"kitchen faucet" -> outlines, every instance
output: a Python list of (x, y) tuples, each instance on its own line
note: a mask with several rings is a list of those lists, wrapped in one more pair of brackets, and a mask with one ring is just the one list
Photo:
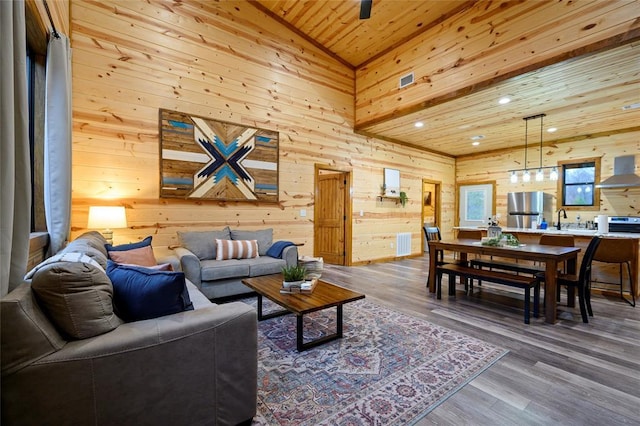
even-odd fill
[(561, 225), (560, 214), (562, 211), (564, 219), (567, 219), (567, 215), (565, 210), (564, 208), (559, 210), (558, 211), (558, 215), (557, 226), (557, 230), (561, 230)]

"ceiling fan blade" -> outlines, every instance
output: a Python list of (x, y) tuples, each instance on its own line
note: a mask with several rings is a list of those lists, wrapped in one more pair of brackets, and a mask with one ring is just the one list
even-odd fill
[(373, 0), (361, 0), (360, 19), (369, 19), (371, 14), (372, 4)]

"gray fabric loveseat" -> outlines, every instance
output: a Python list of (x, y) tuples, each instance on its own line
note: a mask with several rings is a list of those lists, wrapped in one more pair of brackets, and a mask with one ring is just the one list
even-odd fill
[[(241, 282), (243, 278), (281, 273), (283, 267), (297, 265), (298, 259), (297, 247), (289, 243), (278, 242), (274, 243), (272, 229), (259, 230), (255, 231), (235, 230), (226, 227), (218, 231), (177, 232), (181, 246), (174, 249), (174, 253), (179, 259), (186, 278), (198, 287), (202, 293), (210, 299), (216, 299), (250, 293), (250, 289)], [(223, 242), (234, 241), (257, 241), (258, 257), (223, 259), (218, 256), (220, 251), (216, 239)], [(281, 250), (273, 250), (279, 246)]]
[[(140, 268), (108, 264), (102, 236), (96, 232), (85, 234), (67, 246), (58, 260), (44, 265), (35, 272), (31, 281), (22, 284), (1, 299), (1, 424), (6, 425), (41, 425), (45, 424), (96, 425), (232, 425), (250, 421), (256, 412), (257, 364), (257, 322), (255, 309), (241, 302), (218, 305), (212, 303), (178, 272), (141, 272)], [(189, 294), (179, 293), (175, 300), (187, 310), (144, 320), (124, 322), (114, 310), (112, 296), (116, 293), (107, 274), (110, 269), (121, 267), (126, 274), (131, 272), (182, 278), (182, 289), (186, 288)]]

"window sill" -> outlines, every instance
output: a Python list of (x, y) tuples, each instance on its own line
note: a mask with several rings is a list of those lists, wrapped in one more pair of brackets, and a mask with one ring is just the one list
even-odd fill
[(32, 252), (36, 250), (42, 250), (48, 247), (49, 241), (49, 236), (47, 232), (30, 232), (30, 238), (29, 251)]

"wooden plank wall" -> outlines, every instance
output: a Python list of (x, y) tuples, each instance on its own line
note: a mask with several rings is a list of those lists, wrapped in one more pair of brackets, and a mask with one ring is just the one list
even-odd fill
[[(282, 27), (245, 2), (232, 1), (216, 2), (134, 2), (127, 0), (105, 2), (73, 1), (71, 5), (73, 61), (73, 186), (72, 239), (86, 230), (89, 205), (126, 205), (129, 229), (114, 231), (114, 243), (132, 242), (153, 234), (155, 247), (177, 244), (176, 231), (225, 227), (247, 229), (274, 228), (275, 239), (304, 243), (301, 254), (313, 255), (314, 164), (321, 163), (349, 169), (353, 172), (353, 262), (360, 263), (395, 257), (395, 233), (412, 232), (412, 254), (421, 253), (421, 191), (423, 178), (442, 182), (443, 228), (451, 229), (454, 204), (455, 160), (354, 134), (354, 72)], [(280, 132), (280, 204), (197, 202), (159, 198), (158, 109), (164, 108)], [(401, 170), (401, 186), (410, 198), (406, 208), (376, 200), (386, 166)], [(307, 209), (306, 217), (300, 217), (300, 209)]]
[[(599, 48), (615, 39), (619, 42), (637, 33), (640, 25), (637, 19), (639, 2), (635, 0), (603, 1), (564, 1), (477, 2), (474, 6), (402, 45), (385, 55), (357, 69), (356, 127), (360, 128), (390, 117), (399, 116), (448, 99), (453, 99), (507, 78)], [(398, 90), (399, 78), (412, 70), (415, 75), (415, 84)]]
[[(542, 191), (557, 195), (557, 183), (549, 181), (537, 182), (533, 179), (528, 183), (520, 182), (512, 185), (507, 169), (523, 169), (524, 149), (515, 149), (509, 151), (464, 157), (457, 160), (456, 171), (458, 183), (496, 180), (496, 211), (502, 215), (501, 225), (506, 225), (507, 203), (507, 192)], [(603, 137), (591, 138), (549, 146), (543, 146), (543, 166), (554, 166), (560, 161), (597, 157), (601, 157), (601, 179), (604, 180), (613, 174), (613, 158), (622, 155), (636, 155), (636, 164), (640, 164), (640, 132), (630, 132)], [(576, 216), (581, 215), (581, 221), (592, 220), (597, 214), (618, 215), (616, 216), (640, 215), (640, 188), (624, 188), (626, 189), (601, 190), (601, 207), (599, 211), (588, 210), (567, 210), (568, 222), (576, 222)], [(539, 159), (539, 149), (529, 147), (529, 159)], [(540, 162), (529, 162), (528, 167), (536, 167)], [(554, 212), (557, 211), (556, 201), (554, 197)], [(546, 218), (549, 223), (555, 218)]]

